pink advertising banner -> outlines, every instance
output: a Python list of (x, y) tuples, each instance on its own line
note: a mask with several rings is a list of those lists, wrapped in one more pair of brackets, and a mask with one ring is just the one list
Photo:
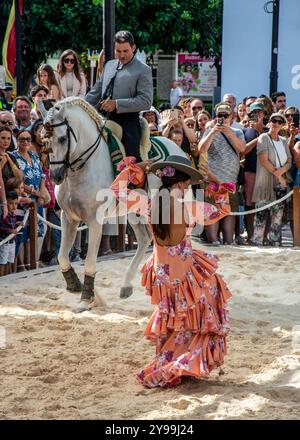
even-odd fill
[(177, 64), (177, 79), (179, 87), (182, 88), (184, 96), (213, 96), (213, 88), (217, 86), (217, 71), (214, 65), (214, 58), (207, 59), (202, 57), (198, 54), (178, 53), (176, 58)]

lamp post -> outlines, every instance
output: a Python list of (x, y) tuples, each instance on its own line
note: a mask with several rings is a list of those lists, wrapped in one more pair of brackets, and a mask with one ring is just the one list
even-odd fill
[(272, 23), (272, 41), (271, 60), (270, 83), (270, 96), (277, 91), (278, 79), (278, 47), (279, 25), (279, 18), (280, 0), (274, 0), (266, 3), (265, 8), (266, 12), (270, 13), (267, 8), (268, 4), (273, 3), (273, 9), (272, 14), (273, 12)]
[(105, 62), (109, 61), (109, 60), (113, 59), (114, 49), (115, 22), (115, 0), (104, 0), (103, 3), (103, 42), (105, 58)]

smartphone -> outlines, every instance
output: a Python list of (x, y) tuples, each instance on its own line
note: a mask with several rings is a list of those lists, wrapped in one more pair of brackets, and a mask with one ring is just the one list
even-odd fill
[(170, 113), (170, 119), (172, 120), (176, 120), (176, 121), (178, 120), (179, 110), (177, 109), (171, 109), (170, 111), (171, 115)]
[(293, 124), (295, 128), (299, 128), (299, 115), (300, 117), (299, 113), (294, 113), (293, 116)]
[(216, 125), (221, 126), (222, 126), (224, 121), (223, 117), (218, 117), (216, 123)]
[(258, 120), (258, 115), (256, 114), (250, 114), (249, 117), (249, 121), (252, 122), (257, 122)]

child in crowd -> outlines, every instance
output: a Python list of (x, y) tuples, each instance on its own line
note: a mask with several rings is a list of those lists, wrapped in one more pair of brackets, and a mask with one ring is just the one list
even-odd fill
[[(15, 213), (17, 208), (18, 198), (18, 194), (14, 191), (8, 191), (7, 194), (7, 200), (8, 214), (4, 219), (1, 213), (0, 220), (0, 242), (7, 238), (10, 234), (17, 234), (17, 219)], [(0, 276), (6, 275), (11, 272), (11, 264), (14, 264), (15, 256), (16, 236), (14, 235), (12, 238), (0, 246)]]
[[(16, 237), (16, 257), (14, 271), (19, 272), (25, 270), (26, 265), (29, 269), (29, 230), (28, 225), (25, 227), (23, 227)], [(24, 183), (22, 179), (12, 178), (7, 181), (7, 192), (12, 190), (16, 192), (18, 196), (18, 203), (17, 208), (15, 213), (17, 218), (17, 222), (22, 223), (25, 215), (30, 205), (33, 203), (31, 198), (26, 194), (24, 187)]]

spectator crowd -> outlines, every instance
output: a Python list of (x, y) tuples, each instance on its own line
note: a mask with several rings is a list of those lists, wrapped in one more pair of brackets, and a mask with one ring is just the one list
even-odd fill
[[(218, 223), (205, 228), (199, 239), (208, 244), (266, 245), (277, 246), (282, 245), (282, 226), (289, 223), (293, 232), (293, 207), (291, 198), (276, 204), (255, 214), (246, 214), (251, 210), (265, 206), (283, 197), (294, 184), (299, 185), (300, 150), (299, 111), (291, 102), (287, 104), (285, 92), (274, 93), (271, 98), (265, 95), (246, 97), (238, 103), (234, 94), (226, 93), (220, 102), (209, 112), (209, 105), (198, 98), (184, 97), (176, 81), (172, 81), (170, 93), (170, 102), (161, 104), (158, 109), (152, 107), (141, 112), (141, 116), (147, 120), (151, 136), (162, 135), (174, 141), (192, 161), (194, 167), (200, 169), (204, 176), (213, 175), (215, 182), (234, 182), (236, 189), (230, 196), (232, 212), (241, 211), (245, 213), (242, 217), (228, 216)], [(56, 225), (60, 226), (60, 209), (55, 199), (54, 186), (50, 179), (49, 164), (41, 136), (43, 120), (38, 107), (39, 100), (43, 100), (46, 108), (51, 106), (58, 100), (71, 96), (86, 96), (87, 82), (76, 53), (72, 50), (66, 50), (61, 54), (56, 71), (48, 64), (42, 64), (36, 74), (36, 84), (32, 88), (29, 96), (18, 96), (13, 99), (13, 86), (8, 82), (0, 88), (0, 276), (30, 269), (30, 239), (31, 233), (26, 214), (34, 205), (39, 216), (37, 229), (38, 251), (37, 257), (41, 265), (57, 264), (57, 257), (60, 244), (60, 231), (46, 226), (41, 217)], [(70, 257), (74, 262), (85, 256), (86, 233), (78, 233)], [(104, 235), (100, 252), (107, 255), (114, 246), (109, 235)], [(128, 228), (128, 247), (133, 248), (134, 232)], [(208, 182), (204, 179), (201, 188), (205, 190)]]

